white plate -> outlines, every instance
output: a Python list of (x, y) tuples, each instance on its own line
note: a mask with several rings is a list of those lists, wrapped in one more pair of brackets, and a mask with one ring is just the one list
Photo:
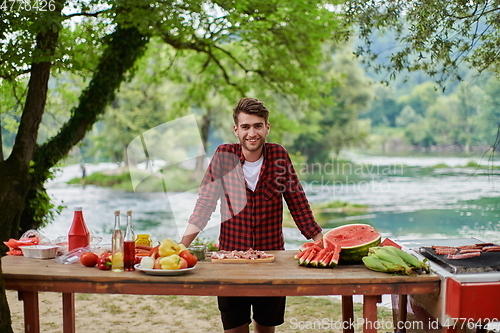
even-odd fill
[(155, 269), (148, 269), (142, 268), (141, 269), (140, 264), (135, 264), (135, 269), (143, 272), (150, 275), (180, 275), (194, 269), (196, 266), (189, 268), (173, 270)]

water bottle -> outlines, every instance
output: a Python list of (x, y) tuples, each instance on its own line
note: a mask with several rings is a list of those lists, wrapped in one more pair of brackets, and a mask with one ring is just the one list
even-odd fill
[(87, 227), (83, 216), (82, 207), (75, 207), (74, 212), (74, 216), (72, 224), (68, 233), (68, 252), (80, 247), (88, 247), (90, 244), (90, 233)]

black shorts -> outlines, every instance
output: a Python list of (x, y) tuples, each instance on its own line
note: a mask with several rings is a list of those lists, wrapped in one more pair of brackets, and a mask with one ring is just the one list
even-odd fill
[(286, 297), (218, 297), (218, 306), (220, 311), (224, 330), (235, 328), (245, 324), (251, 324), (251, 307), (253, 311), (253, 319), (259, 324), (265, 326), (277, 326), (284, 323), (284, 318)]

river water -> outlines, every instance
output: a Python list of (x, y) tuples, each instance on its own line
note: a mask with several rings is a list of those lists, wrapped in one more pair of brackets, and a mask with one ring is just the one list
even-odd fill
[[(340, 201), (368, 205), (370, 210), (357, 216), (348, 216), (333, 214), (322, 216), (326, 229), (348, 223), (369, 223), (384, 236), (399, 239), (466, 237), (471, 236), (500, 243), (500, 170), (483, 171), (456, 169), (458, 165), (465, 165), (471, 158), (441, 157), (424, 158), (402, 157), (389, 157), (351, 156), (357, 164), (368, 163), (373, 166), (382, 165), (392, 165), (395, 171), (400, 164), (412, 166), (425, 166), (443, 163), (449, 166), (430, 175), (409, 177), (403, 174), (379, 172), (376, 177), (358, 183), (346, 181), (342, 184), (327, 182), (303, 183), (310, 202)], [(131, 193), (93, 186), (67, 185), (69, 179), (80, 176), (80, 169), (77, 164), (62, 169), (56, 178), (48, 183), (48, 192), (55, 203), (68, 207), (51, 224), (40, 230), (51, 239), (66, 235), (72, 221), (74, 206), (82, 206), (87, 224), (96, 238), (102, 237), (104, 243), (109, 243), (114, 221), (113, 210), (120, 209), (123, 213), (130, 208), (134, 213), (134, 224), (136, 233), (149, 233), (155, 241), (165, 238), (179, 239), (187, 219), (191, 213), (196, 197), (196, 193)], [(284, 228), (287, 249), (297, 249), (305, 240), (296, 228)], [(86, 165), (87, 174), (100, 170), (117, 168), (115, 164)], [(200, 237), (216, 241), (219, 229), (215, 226), (204, 231)], [(218, 215), (214, 213), (213, 220), (217, 221)]]

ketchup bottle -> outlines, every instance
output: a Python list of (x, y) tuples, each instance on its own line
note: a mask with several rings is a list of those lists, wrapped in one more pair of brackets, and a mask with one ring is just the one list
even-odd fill
[(68, 251), (72, 250), (79, 247), (86, 247), (90, 245), (90, 233), (86, 225), (83, 215), (82, 211), (82, 207), (75, 207), (74, 214), (74, 218), (68, 234)]

